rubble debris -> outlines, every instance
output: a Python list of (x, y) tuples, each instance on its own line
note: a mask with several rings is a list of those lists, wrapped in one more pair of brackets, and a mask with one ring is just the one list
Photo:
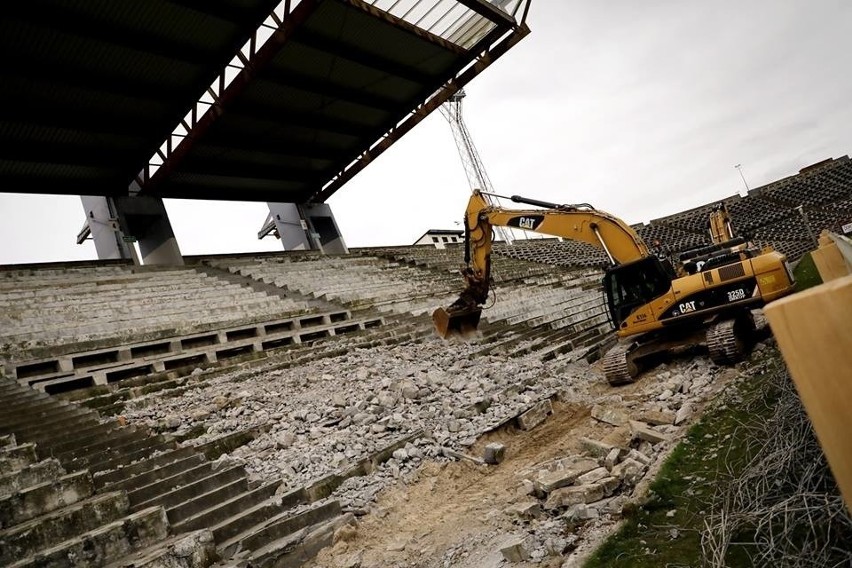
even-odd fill
[(629, 421), (629, 416), (624, 412), (618, 409), (599, 405), (594, 405), (591, 411), (592, 418), (605, 423), (615, 426), (621, 426), (625, 424)]
[(517, 421), (518, 425), (521, 430), (531, 430), (543, 422), (553, 411), (551, 402), (548, 398), (539, 402), (522, 414), (517, 417)]
[(504, 460), (506, 448), (504, 444), (494, 442), (496, 443), (490, 443), (485, 447), (484, 454), (484, 460), (486, 464), (495, 465), (500, 463)]
[(668, 436), (656, 430), (644, 423), (633, 420), (630, 421), (630, 426), (634, 439), (643, 440), (654, 444), (666, 441), (668, 440)]

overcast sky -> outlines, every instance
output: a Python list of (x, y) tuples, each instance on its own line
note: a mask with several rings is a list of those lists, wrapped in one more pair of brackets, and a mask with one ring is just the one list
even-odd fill
[[(743, 183), (733, 165), (738, 163), (752, 188), (795, 173), (805, 165), (852, 152), (852, 2), (844, 0), (591, 1), (534, 0), (530, 14), (532, 34), (467, 87), (466, 121), (497, 191), (564, 203), (588, 202), (633, 223), (659, 217), (743, 191)], [(469, 190), (448, 125), (437, 111), (336, 194), (330, 202), (349, 247), (411, 243), (428, 228), (453, 228), (463, 213)], [(77, 246), (74, 239), (83, 222), (83, 210), (78, 197), (0, 194), (0, 264), (97, 258), (92, 242)], [(183, 254), (281, 250), (277, 241), (255, 239), (267, 212), (265, 204), (166, 200), (171, 220)]]

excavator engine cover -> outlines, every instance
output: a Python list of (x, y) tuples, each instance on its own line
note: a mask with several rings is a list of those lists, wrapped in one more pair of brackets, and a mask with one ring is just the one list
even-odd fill
[(443, 308), (437, 308), (432, 315), (433, 321), (436, 332), (440, 337), (445, 339), (451, 336), (459, 336), (464, 337), (472, 335), (476, 332), (480, 320), (482, 309), (472, 309), (455, 311), (449, 312)]

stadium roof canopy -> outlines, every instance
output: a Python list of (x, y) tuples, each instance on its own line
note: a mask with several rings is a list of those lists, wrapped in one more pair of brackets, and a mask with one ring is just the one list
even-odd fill
[(0, 45), (5, 56), (0, 79), (0, 192), (102, 195), (146, 195), (181, 198), (293, 202), (322, 201), (529, 32), (523, 23), (530, 0), (234, 0), (147, 0), (139, 3), (108, 0), (32, 0), (5, 3), (0, 24)]

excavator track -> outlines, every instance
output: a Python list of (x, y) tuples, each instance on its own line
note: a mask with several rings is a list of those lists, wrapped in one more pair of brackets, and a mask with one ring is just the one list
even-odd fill
[(610, 385), (616, 386), (635, 382), (639, 370), (637, 365), (632, 361), (631, 350), (632, 345), (629, 343), (622, 344), (618, 343), (604, 355), (603, 365), (605, 376)]
[(717, 365), (732, 365), (744, 359), (747, 353), (748, 345), (748, 335), (754, 328), (753, 321), (750, 316), (720, 321), (708, 328), (706, 336), (710, 359)]

